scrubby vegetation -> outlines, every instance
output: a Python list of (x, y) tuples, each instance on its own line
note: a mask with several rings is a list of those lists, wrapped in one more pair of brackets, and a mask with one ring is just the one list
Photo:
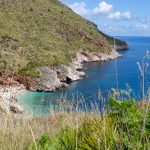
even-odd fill
[[(21, 74), (34, 77), (38, 75), (36, 71), (32, 71), (37, 67), (42, 65), (45, 66), (49, 66), (60, 64), (68, 64), (74, 56), (76, 50), (81, 49), (91, 51), (96, 51), (107, 52), (111, 51), (111, 43), (112, 39), (101, 33), (93, 23), (82, 18), (76, 14), (70, 9), (61, 3), (57, 0), (27, 0), (23, 1), (17, 0), (2, 0), (0, 3), (0, 53), (1, 69), (6, 71), (5, 63), (9, 66), (7, 69), (9, 71), (13, 71), (21, 73)], [(36, 64), (36, 67), (30, 68), (32, 63)], [(14, 64), (18, 69), (14, 70)]]
[(61, 111), (53, 112), (51, 116), (43, 118), (20, 118), (13, 116), (6, 116), (1, 114), (0, 139), (0, 145), (1, 149), (16, 149), (23, 150), (21, 149), (30, 150), (61, 150), (59, 149), (68, 150), (102, 150), (107, 149), (111, 150), (144, 149), (150, 149), (150, 139), (149, 135), (150, 131), (150, 112), (149, 103), (148, 101), (144, 107), (139, 107), (138, 103), (134, 99), (126, 100), (128, 99), (117, 100), (113, 97), (111, 97), (107, 108), (100, 112), (91, 111), (91, 112), (74, 111), (68, 112)]

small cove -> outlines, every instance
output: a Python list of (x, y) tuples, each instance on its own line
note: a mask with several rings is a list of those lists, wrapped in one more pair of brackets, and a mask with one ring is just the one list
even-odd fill
[[(37, 92), (33, 92), (29, 91), (25, 92), (19, 96), (19, 103), (23, 105), (26, 109), (30, 109), (33, 114), (40, 114), (44, 115), (49, 114), (47, 110), (51, 107), (51, 103), (55, 102), (58, 98), (66, 97), (68, 100), (77, 99), (83, 98), (88, 100), (90, 96), (92, 101), (92, 97), (100, 90), (107, 93), (107, 91), (111, 89), (112, 88), (116, 88), (116, 77), (115, 62), (116, 61), (113, 60), (106, 62), (99, 62), (85, 63), (84, 66), (84, 70), (87, 76), (87, 77), (75, 82), (70, 83), (70, 86), (66, 89), (52, 93)], [(150, 50), (150, 38), (148, 37), (118, 37), (123, 40), (124, 40), (128, 43), (129, 47), (129, 50), (123, 50), (118, 52), (122, 54), (125, 57), (117, 59), (117, 61), (119, 89), (126, 89), (127, 85), (129, 85), (131, 89), (133, 89), (134, 93), (138, 98), (141, 94), (140, 74), (139, 71), (137, 64), (138, 60), (140, 62), (146, 50)], [(146, 79), (146, 81), (148, 87), (150, 77), (149, 74)]]

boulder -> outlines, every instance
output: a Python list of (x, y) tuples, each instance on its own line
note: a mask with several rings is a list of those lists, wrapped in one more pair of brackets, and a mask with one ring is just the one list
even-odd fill
[(23, 113), (24, 110), (23, 107), (16, 103), (11, 103), (10, 106), (10, 111), (14, 113)]

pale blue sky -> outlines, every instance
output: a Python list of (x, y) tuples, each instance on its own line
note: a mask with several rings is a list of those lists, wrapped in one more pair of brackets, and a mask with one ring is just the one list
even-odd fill
[(71, 8), (77, 13), (86, 18), (92, 21), (96, 24), (97, 24), (99, 29), (108, 34), (113, 35), (137, 36), (150, 36), (150, 0), (60, 0)]

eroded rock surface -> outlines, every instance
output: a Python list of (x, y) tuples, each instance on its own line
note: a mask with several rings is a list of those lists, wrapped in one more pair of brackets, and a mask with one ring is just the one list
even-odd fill
[(122, 55), (117, 52), (118, 51), (113, 50), (112, 52), (107, 54), (108, 53), (104, 53), (98, 52), (100, 53), (91, 52), (87, 52), (83, 51), (85, 52), (81, 51), (77, 52), (77, 60), (80, 60), (80, 62), (87, 62), (102, 61), (106, 61), (111, 60), (117, 58), (124, 57)]
[(57, 75), (56, 71), (53, 70), (47, 67), (41, 67), (40, 69), (39, 67), (40, 77), (41, 78), (37, 79), (37, 83), (38, 82), (36, 86), (30, 88), (31, 90), (40, 91), (54, 91), (59, 89), (64, 88), (68, 86), (67, 84), (60, 81)]
[(80, 71), (77, 71), (75, 67), (72, 65), (68, 66), (62, 65), (60, 65), (56, 67), (56, 71), (58, 75), (58, 78), (62, 81), (64, 82), (69, 81), (75, 81), (80, 79), (85, 76), (85, 73)]
[(40, 72), (40, 77), (35, 79), (28, 77), (16, 75), (12, 75), (7, 77), (7, 75), (2, 76), (2, 84), (7, 86), (10, 85), (14, 84), (17, 86), (19, 85), (17, 84), (22, 84), (28, 89), (32, 91), (42, 91), (51, 92), (64, 88), (68, 87), (68, 81), (70, 82), (79, 80), (87, 75), (82, 71), (83, 67), (83, 62), (105, 61), (111, 60), (117, 58), (122, 57), (122, 55), (118, 53), (118, 52), (114, 50), (110, 53), (104, 53), (98, 52), (100, 53), (84, 51), (81, 49), (76, 52), (76, 57), (69, 66), (63, 65), (61, 64), (56, 66), (52, 68), (48, 67), (44, 67), (38, 68), (39, 74)]

